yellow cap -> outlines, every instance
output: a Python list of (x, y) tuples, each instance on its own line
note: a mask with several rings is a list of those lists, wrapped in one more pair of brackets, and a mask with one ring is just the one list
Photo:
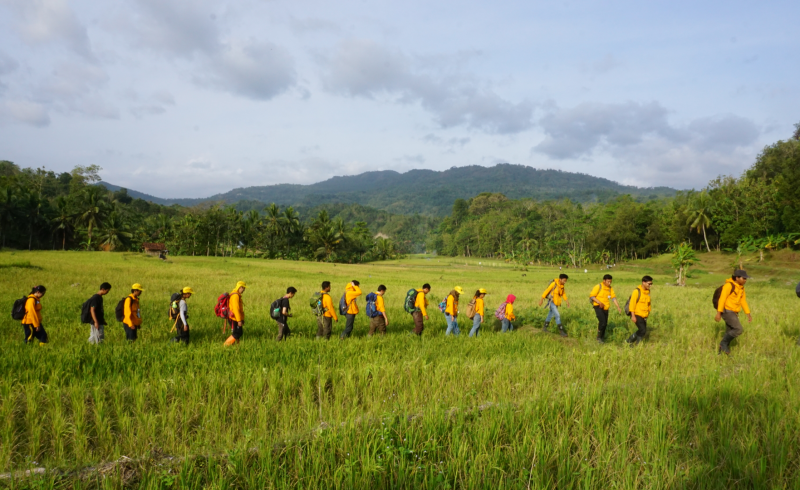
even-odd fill
[(131, 286), (132, 291), (133, 290), (137, 290), (144, 291), (144, 289), (141, 284), (137, 283), (136, 283)]
[(481, 288), (477, 291), (482, 294), (486, 294), (487, 292), (487, 290), (483, 288)]
[(190, 287), (185, 287), (182, 289), (182, 293), (187, 294), (194, 294), (194, 292), (192, 288)]
[(247, 287), (245, 282), (244, 281), (241, 281), (237, 282), (235, 289), (239, 289), (241, 287), (247, 288), (245, 287)]
[(459, 286), (455, 286), (454, 289), (457, 293), (462, 294), (464, 293), (463, 289)]

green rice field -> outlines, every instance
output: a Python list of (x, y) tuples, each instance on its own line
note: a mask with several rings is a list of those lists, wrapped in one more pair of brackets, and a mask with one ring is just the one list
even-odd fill
[[(655, 276), (647, 342), (632, 349), (623, 341), (635, 327), (612, 308), (607, 344), (595, 343), (596, 321), (587, 296), (605, 271), (570, 269), (567, 291), (573, 307), (561, 309), (568, 338), (540, 332), (546, 310), (536, 307), (541, 292), (559, 272), (557, 267), (517, 267), (498, 261), (441, 257), (421, 257), (359, 265), (180, 256), (165, 262), (138, 253), (2, 252), (0, 257), (0, 302), (7, 309), (0, 333), (0, 487), (17, 488), (280, 488), (549, 489), (800, 488), (800, 301), (793, 292), (800, 270), (789, 263), (755, 272), (746, 289), (754, 320), (733, 344), (730, 358), (715, 354), (725, 324), (714, 322), (710, 296), (730, 271), (721, 257), (699, 265), (685, 288), (676, 287), (664, 260), (655, 259), (621, 266), (611, 271), (621, 305), (645, 272)], [(390, 332), (384, 337), (368, 337), (363, 298), (352, 339), (338, 340), (345, 319), (334, 324), (334, 339), (315, 341), (316, 322), (307, 301), (323, 280), (332, 280), (334, 303), (352, 278), (360, 280), (365, 295), (385, 283)], [(467, 338), (470, 325), (462, 317), (460, 337), (444, 337), (445, 321), (436, 304), (457, 284), (469, 293), (483, 286), (489, 315), (510, 292), (517, 296), (517, 330), (501, 335), (498, 322), (488, 318), (478, 338)], [(46, 285), (42, 314), (51, 342), (45, 346), (23, 345), (22, 327), (8, 315), (12, 302), (38, 284)], [(240, 345), (228, 347), (213, 309), (217, 296), (232, 289), (238, 280), (247, 281), (245, 334)], [(112, 320), (114, 306), (135, 281), (146, 287), (141, 299), (144, 322), (137, 343), (127, 344), (121, 325)], [(106, 342), (98, 346), (88, 344), (89, 326), (80, 324), (80, 306), (106, 280), (114, 287), (106, 299)], [(189, 301), (191, 345), (170, 343), (169, 294), (189, 285), (197, 292)], [(430, 319), (421, 338), (411, 335), (412, 319), (401, 309), (406, 290), (430, 282)], [(267, 307), (291, 285), (297, 288), (289, 341), (279, 343)]]

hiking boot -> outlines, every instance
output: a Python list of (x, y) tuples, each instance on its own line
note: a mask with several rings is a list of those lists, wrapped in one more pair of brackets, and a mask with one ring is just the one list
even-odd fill
[(603, 344), (606, 342), (602, 336), (598, 336), (596, 339), (597, 342)]
[(733, 341), (733, 337), (732, 337), (727, 334), (725, 334), (722, 340), (719, 345), (718, 354), (723, 354), (730, 355), (730, 351), (729, 344), (732, 339)]
[(566, 331), (562, 325), (561, 324), (557, 324), (560, 336), (565, 337), (567, 337), (568, 336)]
[(626, 339), (626, 343), (631, 344), (631, 346), (636, 345), (634, 344), (638, 343), (638, 338), (636, 334), (634, 333)]
[(542, 332), (548, 332), (549, 322), (545, 322), (543, 327), (542, 328)]

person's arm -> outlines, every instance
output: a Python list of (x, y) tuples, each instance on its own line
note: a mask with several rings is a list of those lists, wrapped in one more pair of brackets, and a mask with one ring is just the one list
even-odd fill
[(715, 321), (718, 322), (721, 320), (721, 316), (725, 309), (725, 304), (730, 294), (734, 291), (735, 286), (731, 285), (729, 289), (726, 284), (722, 288), (719, 299), (718, 303), (717, 312), (715, 317)]
[(609, 298), (613, 301), (619, 313), (622, 313), (622, 310), (618, 302), (613, 288), (610, 288), (610, 294)]
[(426, 303), (425, 294), (426, 293), (423, 292), (419, 293), (421, 295), (420, 310), (423, 316), (427, 321), (428, 317), (426, 309)]
[(184, 327), (184, 331), (188, 330), (188, 323), (186, 318), (187, 306), (185, 300), (181, 300), (179, 304), (179, 313)]
[(29, 298), (26, 302), (26, 316), (32, 321), (31, 325), (37, 330), (38, 330), (40, 326), (40, 322), (39, 317), (35, 309), (36, 302), (36, 298)]
[(124, 314), (123, 323), (129, 327), (133, 328), (132, 313), (132, 300), (130, 296), (127, 296), (124, 305)]
[(597, 301), (597, 295), (600, 291), (600, 287), (598, 286), (594, 286), (590, 293), (590, 299), (593, 303), (591, 304), (594, 305), (599, 304), (599, 301)]
[(539, 305), (540, 307), (543, 303), (544, 299), (546, 299), (549, 293), (554, 289), (556, 285), (555, 282), (551, 282), (551, 283), (546, 289), (541, 296), (540, 300), (539, 301)]
[(744, 290), (743, 289), (741, 303), (743, 310), (747, 316), (749, 322), (752, 322), (752, 318), (750, 309), (746, 299), (746, 291)]
[(563, 300), (566, 301), (567, 307), (569, 307), (571, 306), (566, 293), (566, 291), (564, 288), (564, 292), (562, 296)]
[(95, 306), (91, 306), (90, 309), (91, 316), (93, 320), (93, 326), (95, 329), (99, 329), (99, 323), (96, 314), (95, 310)]
[(378, 296), (378, 298), (376, 301), (376, 307), (378, 311), (383, 317), (385, 322), (385, 326), (388, 326), (389, 324), (388, 318), (385, 311), (385, 305), (384, 300), (382, 296)]

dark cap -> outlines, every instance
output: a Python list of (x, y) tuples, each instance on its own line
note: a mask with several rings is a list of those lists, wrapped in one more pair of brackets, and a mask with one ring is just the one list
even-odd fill
[(733, 276), (737, 277), (741, 277), (747, 279), (751, 278), (749, 277), (745, 270), (735, 270), (733, 274)]

